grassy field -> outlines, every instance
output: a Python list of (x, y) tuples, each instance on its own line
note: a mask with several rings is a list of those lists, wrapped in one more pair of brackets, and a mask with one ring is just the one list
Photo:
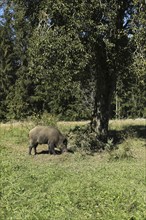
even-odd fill
[[(115, 140), (117, 148), (111, 152), (96, 153), (92, 156), (81, 152), (67, 153), (55, 156), (41, 153), (43, 150), (47, 150), (47, 146), (39, 146), (38, 149), (39, 154), (35, 156), (28, 156), (28, 131), (33, 127), (33, 123), (22, 123), (0, 124), (0, 133), (1, 185), (1, 204), (0, 219), (5, 220), (88, 220), (146, 220), (146, 128), (146, 124), (145, 120), (122, 120), (120, 121), (110, 121), (110, 134)], [(64, 133), (76, 125), (80, 126), (88, 122), (61, 122), (57, 124)]]

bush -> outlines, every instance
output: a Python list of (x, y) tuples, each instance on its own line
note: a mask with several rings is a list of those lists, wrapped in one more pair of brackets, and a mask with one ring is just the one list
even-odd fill
[(68, 138), (71, 146), (74, 151), (78, 151), (92, 152), (96, 152), (102, 149), (104, 149), (104, 146), (105, 144), (97, 139), (97, 134), (95, 132), (91, 132), (89, 125), (85, 125), (87, 126), (81, 126), (83, 127), (77, 126), (69, 131)]
[(58, 118), (54, 115), (52, 115), (46, 112), (45, 111), (42, 115), (38, 114), (34, 114), (34, 115), (28, 118), (28, 120), (29, 120), (33, 121), (35, 125), (41, 125), (52, 126), (56, 126), (58, 121)]
[(114, 141), (113, 138), (109, 138), (111, 139), (108, 139), (106, 144), (105, 145), (105, 150), (109, 152), (117, 147), (114, 145)]

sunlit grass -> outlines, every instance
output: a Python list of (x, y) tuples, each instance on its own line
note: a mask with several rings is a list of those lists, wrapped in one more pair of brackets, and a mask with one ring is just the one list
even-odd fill
[[(108, 152), (97, 153), (92, 156), (87, 155), (83, 153), (77, 152), (73, 154), (69, 153), (55, 156), (46, 154), (41, 154), (34, 156), (28, 156), (28, 132), (34, 125), (31, 123), (23, 123), (0, 125), (0, 133), (1, 185), (1, 208), (0, 219), (5, 220), (49, 220), (82, 220), (86, 219), (95, 220), (146, 220), (146, 149), (145, 144), (146, 138), (144, 135), (145, 121), (129, 120), (122, 121), (111, 121), (110, 126), (111, 130), (128, 132), (127, 134), (122, 133), (123, 137), (122, 141), (116, 144), (119, 149), (128, 146), (132, 152), (132, 158), (128, 158), (111, 160)], [(59, 122), (58, 125), (60, 129), (67, 132), (72, 126), (85, 124), (89, 122), (75, 122), (71, 123)], [(48, 147), (44, 145), (38, 147), (38, 152)]]

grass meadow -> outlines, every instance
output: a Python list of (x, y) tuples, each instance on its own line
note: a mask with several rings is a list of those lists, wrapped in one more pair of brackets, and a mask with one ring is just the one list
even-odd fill
[[(110, 122), (110, 136), (115, 140), (114, 144), (116, 147), (111, 151), (108, 150), (90, 155), (80, 151), (53, 156), (45, 153), (47, 149), (47, 145), (38, 146), (39, 155), (28, 155), (28, 131), (34, 126), (33, 123), (24, 122), (4, 124), (0, 124), (0, 141), (1, 177), (0, 181), (1, 193), (0, 191), (1, 200), (0, 219), (3, 220), (92, 220), (146, 220), (146, 124), (145, 120), (116, 120)], [(76, 125), (81, 126), (88, 122), (59, 122), (58, 125), (61, 131), (66, 133)]]

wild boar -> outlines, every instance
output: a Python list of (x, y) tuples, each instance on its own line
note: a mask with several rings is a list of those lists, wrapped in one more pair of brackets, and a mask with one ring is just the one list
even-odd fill
[(62, 153), (66, 151), (67, 151), (67, 139), (57, 128), (49, 126), (37, 126), (30, 130), (29, 135), (29, 143), (30, 141), (29, 150), (29, 155), (31, 155), (32, 148), (34, 148), (34, 152), (35, 156), (37, 153), (36, 149), (39, 143), (40, 144), (47, 144), (48, 146), (48, 150), (50, 154), (56, 154), (55, 149), (55, 147), (59, 146), (61, 147), (61, 151)]

